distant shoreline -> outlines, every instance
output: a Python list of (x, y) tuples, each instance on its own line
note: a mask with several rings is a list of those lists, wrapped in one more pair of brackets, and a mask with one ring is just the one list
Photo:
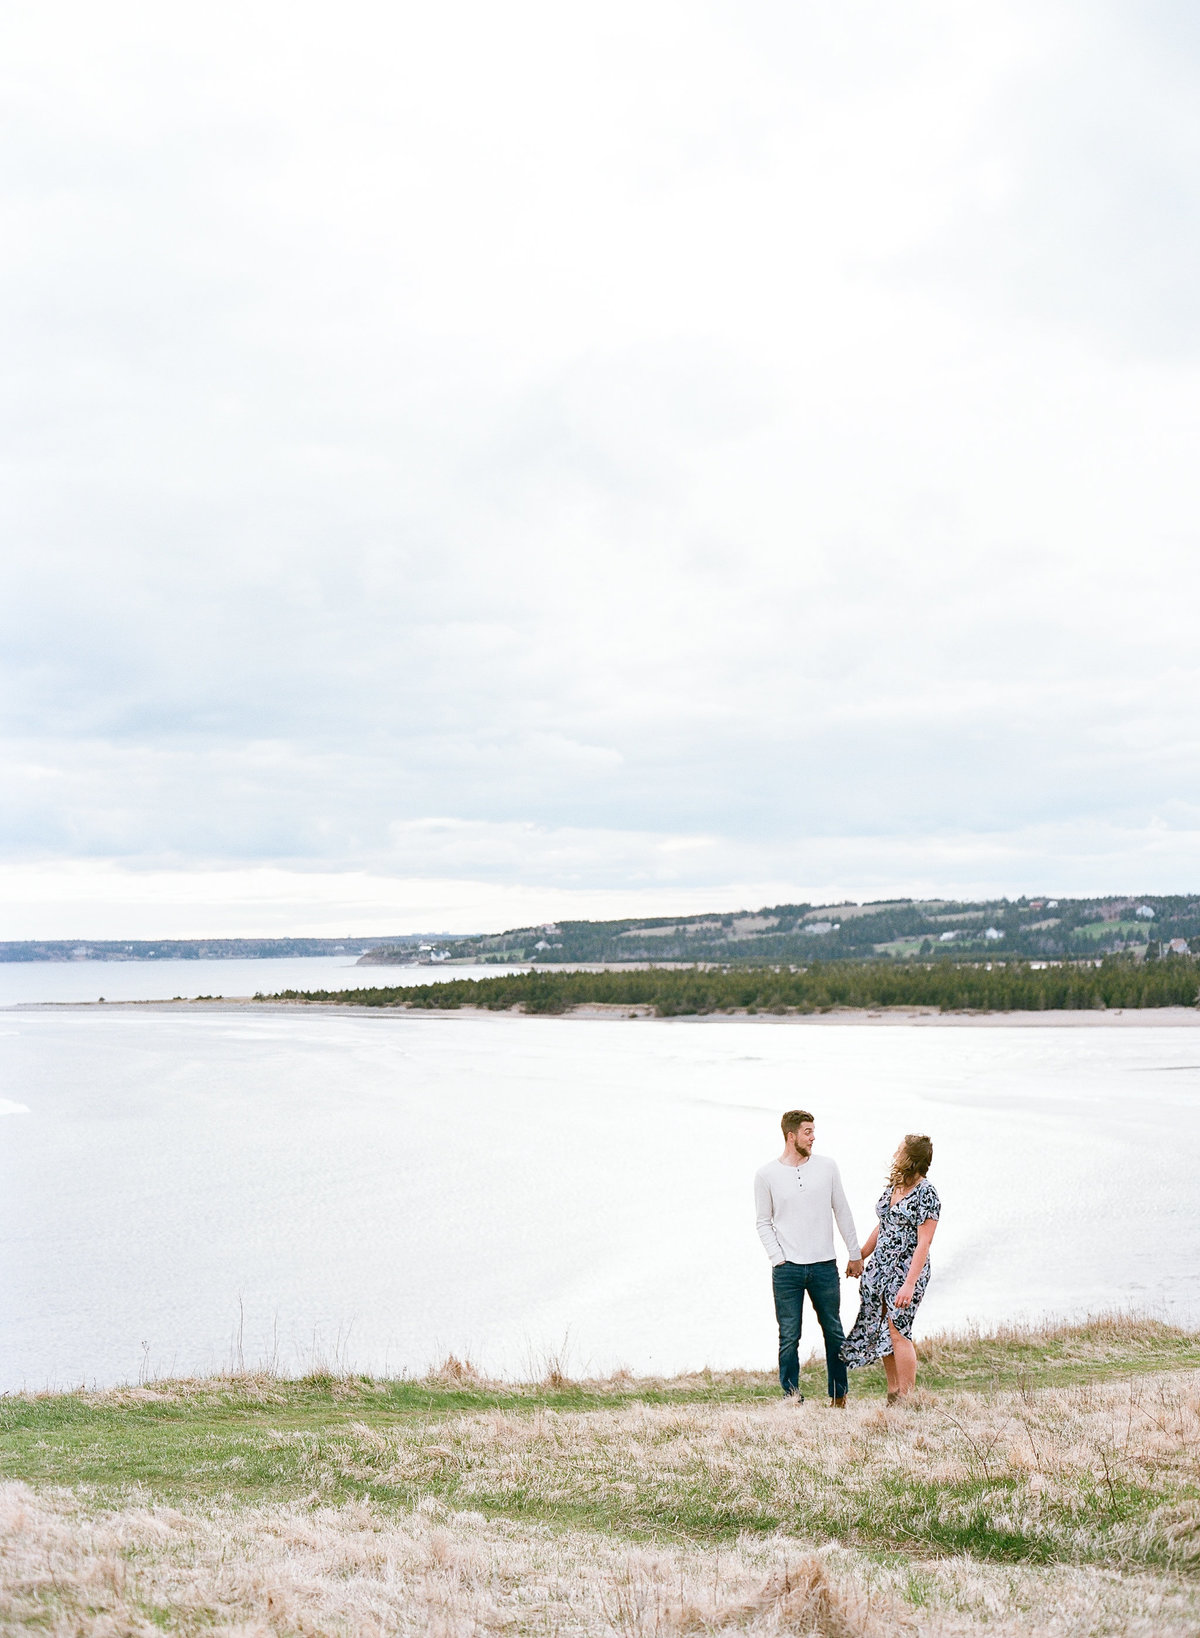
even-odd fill
[(651, 1008), (617, 1003), (585, 1003), (558, 1014), (543, 1014), (465, 1006), (448, 1010), (402, 1005), (382, 1007), (335, 1003), (224, 997), (207, 1000), (116, 1000), (109, 1002), (24, 1002), (0, 1008), (0, 1013), (89, 1010), (109, 1012), (135, 1009), (172, 1013), (215, 1012), (276, 1014), (285, 1010), (331, 1016), (428, 1018), (432, 1020), (469, 1019), (558, 1022), (571, 1019), (594, 1022), (649, 1022), (662, 1025), (747, 1023), (777, 1027), (843, 1027), (851, 1025), (878, 1027), (1128, 1028), (1133, 1027), (1200, 1028), (1200, 1007), (1177, 1007), (1019, 1011), (949, 1011), (911, 1006), (873, 1009), (837, 1008), (824, 1012), (774, 1014), (741, 1010), (657, 1017)]

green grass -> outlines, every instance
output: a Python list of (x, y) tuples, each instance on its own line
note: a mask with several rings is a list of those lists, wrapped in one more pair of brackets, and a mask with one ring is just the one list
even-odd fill
[(876, 954), (904, 958), (915, 955), (923, 944), (930, 941), (930, 934), (926, 934), (901, 936), (889, 941), (879, 943), (874, 946)]
[[(852, 1467), (831, 1478), (795, 1456), (784, 1495), (777, 1482), (734, 1472), (717, 1473), (703, 1461), (666, 1460), (661, 1470), (625, 1460), (619, 1447), (605, 1452), (602, 1465), (565, 1462), (561, 1480), (547, 1495), (544, 1460), (514, 1478), (471, 1447), (469, 1426), (436, 1421), (403, 1429), (408, 1439), (378, 1446), (362, 1440), (363, 1418), (343, 1416), (288, 1429), (282, 1420), (114, 1417), (62, 1424), (6, 1451), (5, 1472), (37, 1486), (68, 1484), (99, 1502), (117, 1504), (133, 1495), (178, 1505), (305, 1501), (321, 1507), (357, 1499), (400, 1512), (428, 1497), (485, 1514), (644, 1538), (717, 1542), (784, 1529), (804, 1537), (892, 1547), (919, 1544), (923, 1551), (1040, 1562), (1062, 1559), (1062, 1538), (1086, 1518), (1093, 1540), (1073, 1557), (1104, 1560), (1118, 1556), (1117, 1539), (1176, 1494), (1154, 1485), (1122, 1485), (1116, 1507), (1097, 1481), (1033, 1520), (1003, 1524), (1019, 1497), (1020, 1481), (971, 1471), (957, 1482), (923, 1482), (906, 1475), (893, 1481), (862, 1483)], [(1170, 1553), (1154, 1545), (1136, 1555), (1139, 1563), (1165, 1563)], [(397, 1449), (410, 1458), (402, 1475), (394, 1473)]]
[[(989, 1391), (1073, 1385), (1132, 1377), (1143, 1373), (1200, 1368), (1200, 1334), (1153, 1320), (1114, 1315), (1096, 1317), (1082, 1325), (1001, 1328), (998, 1332), (937, 1335), (918, 1345), (921, 1386), (934, 1391)], [(856, 1384), (874, 1373), (856, 1373)]]
[[(0, 1477), (40, 1486), (69, 1485), (115, 1500), (135, 1489), (164, 1502), (207, 1500), (238, 1503), (318, 1497), (325, 1502), (360, 1496), (403, 1508), (427, 1493), (460, 1500), (465, 1471), (459, 1463), (421, 1457), (406, 1477), (343, 1456), (348, 1429), (401, 1438), (414, 1451), (443, 1449), (446, 1426), (469, 1427), (491, 1418), (575, 1417), (642, 1406), (671, 1410), (736, 1408), (775, 1403), (779, 1388), (769, 1373), (707, 1373), (667, 1380), (639, 1380), (623, 1376), (601, 1382), (488, 1383), (455, 1366), (448, 1376), (380, 1381), (368, 1377), (319, 1375), (291, 1381), (262, 1376), (223, 1378), (101, 1393), (14, 1395), (0, 1399)], [(1200, 1368), (1200, 1336), (1153, 1321), (1115, 1317), (1037, 1331), (1015, 1329), (990, 1335), (933, 1338), (921, 1346), (920, 1385), (933, 1393), (1018, 1391), (1135, 1379), (1150, 1373)], [(585, 1501), (563, 1495), (556, 1505), (523, 1497), (519, 1489), (472, 1489), (471, 1507), (647, 1529), (652, 1519), (619, 1492)], [(651, 1508), (656, 1525), (707, 1536), (788, 1523), (749, 1492), (735, 1501), (704, 1485), (673, 1522), (660, 1496)], [(909, 1488), (896, 1520), (948, 1549), (966, 1527), (961, 1520), (933, 1528), (932, 1500)], [(855, 1372), (852, 1391), (857, 1398), (880, 1399), (885, 1388), (881, 1369)], [(802, 1372), (802, 1389), (811, 1400), (825, 1399), (824, 1365), (812, 1359)], [(843, 1499), (837, 1503), (838, 1529), (854, 1534), (866, 1528)], [(832, 1517), (809, 1520), (809, 1528), (834, 1529)]]
[[(603, 1383), (459, 1385), (434, 1378), (385, 1380), (356, 1376), (319, 1376), (293, 1380), (251, 1376), (153, 1385), (147, 1389), (96, 1395), (79, 1393), (0, 1397), (0, 1478), (38, 1484), (86, 1485), (117, 1497), (135, 1485), (166, 1501), (215, 1497), (253, 1501), (293, 1499), (305, 1493), (308, 1453), (301, 1443), (281, 1444), (278, 1435), (341, 1435), (352, 1421), (376, 1430), (498, 1410), (518, 1414), (583, 1412), (633, 1403), (668, 1405), (774, 1402), (779, 1390), (773, 1379), (745, 1372), (661, 1382), (618, 1379)], [(380, 1487), (346, 1484), (335, 1487), (338, 1499), (361, 1493), (381, 1497)], [(407, 1504), (408, 1492), (389, 1498)]]
[(1142, 920), (1100, 921), (1081, 925), (1074, 929), (1074, 935), (1093, 939), (1119, 936), (1125, 938), (1136, 934), (1143, 945), (1149, 938), (1154, 938), (1153, 923)]
[(768, 1372), (574, 1382), (553, 1370), (539, 1383), (488, 1382), (454, 1359), (425, 1380), (318, 1374), (290, 1381), (266, 1374), (150, 1384), (144, 1388), (0, 1397), (0, 1477), (32, 1487), (7, 1493), (0, 1629), (75, 1638), (84, 1633), (329, 1633), (446, 1631), (635, 1638), (737, 1630), (752, 1638), (804, 1632), (859, 1638), (990, 1630), (1031, 1638), (1051, 1632), (1191, 1636), (1200, 1631), (1200, 1335), (1126, 1315), (1079, 1324), (930, 1338), (920, 1345), (920, 1390), (903, 1408), (887, 1409), (879, 1371), (855, 1372), (849, 1409), (829, 1409), (819, 1362), (804, 1366), (805, 1405), (784, 1405)]

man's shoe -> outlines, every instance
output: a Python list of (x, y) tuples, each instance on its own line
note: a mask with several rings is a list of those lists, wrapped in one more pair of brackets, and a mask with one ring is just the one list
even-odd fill
[(784, 1398), (784, 1402), (797, 1405), (805, 1403), (805, 1397), (802, 1392), (798, 1392), (791, 1394), (786, 1394)]
[(830, 1397), (830, 1407), (835, 1408), (842, 1409), (846, 1408), (847, 1402), (847, 1397), (844, 1393), (843, 1395)]

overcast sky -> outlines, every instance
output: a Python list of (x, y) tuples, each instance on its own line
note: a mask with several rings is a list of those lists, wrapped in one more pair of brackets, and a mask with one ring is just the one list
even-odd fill
[(466, 929), (561, 916), (905, 894), (1200, 890), (1200, 462), (1200, 12), (1185, 3), (861, 4), (851, 0), (362, 3), (42, 4), (3, 13), (1, 189), (4, 780), (0, 867), (5, 937)]

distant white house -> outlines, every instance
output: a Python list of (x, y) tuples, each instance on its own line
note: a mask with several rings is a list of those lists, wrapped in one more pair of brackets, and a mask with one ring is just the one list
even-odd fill
[(958, 930), (950, 930), (944, 932), (940, 935), (939, 942), (950, 942), (955, 940), (959, 935)]
[(1147, 919), (1153, 919), (1156, 913), (1153, 907), (1145, 904), (1137, 907), (1135, 914), (1138, 918)]
[(807, 934), (816, 935), (825, 935), (840, 928), (840, 924), (833, 923), (828, 921), (818, 921), (804, 925), (802, 931)]
[(1177, 954), (1186, 955), (1190, 953), (1188, 944), (1186, 940), (1180, 937), (1177, 937), (1170, 940), (1166, 947), (1167, 952)]
[(1004, 932), (990, 926), (984, 931), (984, 939), (994, 941), (1004, 939)]
[(535, 950), (540, 951), (550, 950), (551, 946), (546, 940), (542, 939), (537, 941), (534, 946)]
[(1059, 902), (1057, 899), (1047, 900), (1045, 908), (1052, 909), (1058, 908)]

